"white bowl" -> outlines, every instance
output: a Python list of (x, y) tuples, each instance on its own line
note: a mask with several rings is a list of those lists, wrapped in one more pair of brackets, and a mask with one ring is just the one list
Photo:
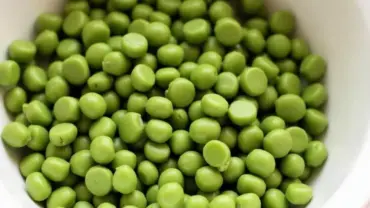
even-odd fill
[[(329, 64), (329, 69), (326, 77), (326, 81), (329, 92), (329, 101), (327, 107), (327, 112), (330, 123), (325, 142), (329, 150), (329, 157), (325, 165), (312, 183), (314, 190), (314, 197), (309, 208), (360, 208), (365, 202), (370, 193), (370, 140), (368, 134), (370, 115), (370, 43), (370, 34), (367, 29), (370, 17), (370, 3), (366, 0), (265, 0), (270, 10), (287, 9), (294, 11), (298, 22), (299, 34), (308, 40), (314, 52), (320, 54), (325, 57)], [(41, 12), (50, 11), (59, 11), (63, 4), (63, 0), (0, 0), (0, 25), (2, 29), (0, 36), (0, 47), (5, 59), (6, 49), (10, 42), (15, 39), (27, 39), (31, 38), (34, 20)], [(0, 142), (0, 155), (2, 159), (0, 163), (0, 198), (5, 207), (15, 208), (20, 207), (36, 207), (25, 191), (24, 180), (19, 173), (18, 166), (19, 159), (15, 153), (4, 146)], [(0, 102), (0, 130), (9, 121), (2, 102)]]

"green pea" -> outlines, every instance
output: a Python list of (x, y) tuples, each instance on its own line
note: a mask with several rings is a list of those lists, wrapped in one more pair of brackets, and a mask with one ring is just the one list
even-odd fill
[(127, 110), (130, 112), (134, 112), (139, 113), (143, 115), (145, 112), (145, 107), (148, 100), (148, 98), (146, 95), (138, 93), (133, 93), (129, 98), (127, 102)]
[(21, 160), (19, 166), (20, 171), (22, 175), (23, 176), (27, 178), (30, 174), (41, 171), (42, 164), (44, 163), (45, 159), (45, 158), (42, 154), (38, 153), (33, 153), (29, 155), (28, 155)]
[(167, 14), (163, 12), (159, 11), (156, 11), (152, 12), (149, 16), (149, 21), (152, 22), (159, 22), (164, 24), (168, 26), (170, 26), (172, 21), (170, 16)]
[(313, 170), (309, 167), (305, 166), (304, 172), (303, 173), (299, 178), (300, 180), (305, 181), (310, 178), (312, 171)]
[(253, 102), (246, 100), (236, 100), (231, 103), (229, 107), (228, 114), (229, 117), (232, 122), (237, 125), (242, 126), (249, 124), (256, 120), (257, 116), (257, 109)]
[(149, 99), (146, 104), (146, 111), (150, 116), (161, 119), (165, 119), (170, 117), (172, 115), (173, 111), (173, 106), (171, 102), (171, 101), (166, 98), (162, 97), (155, 96), (150, 98)]
[(119, 110), (121, 102), (120, 98), (116, 92), (112, 91), (108, 91), (103, 94), (103, 97), (107, 105), (107, 109), (105, 115), (111, 116), (109, 115), (111, 115), (115, 112)]
[(38, 172), (33, 172), (27, 176), (25, 184), (27, 193), (28, 193), (33, 200), (40, 202), (45, 200), (50, 196), (52, 192), (52, 188), (50, 183), (49, 182), (44, 176), (42, 173)]
[(180, 73), (176, 68), (170, 67), (164, 67), (166, 68), (162, 68), (158, 69), (155, 75), (156, 81), (156, 85), (165, 89), (168, 88), (169, 84), (175, 79), (180, 77)]
[(136, 65), (143, 64), (149, 66), (154, 72), (157, 68), (157, 60), (156, 56), (152, 55), (154, 54), (148, 53), (146, 55), (140, 58), (136, 59)]
[(197, 170), (203, 166), (204, 166), (205, 162), (201, 154), (195, 151), (186, 151), (188, 152), (184, 152), (179, 158), (178, 163), (179, 168), (184, 175), (189, 176), (193, 176), (195, 175)]
[(250, 19), (245, 23), (245, 26), (249, 29), (256, 29), (260, 31), (263, 36), (266, 36), (268, 34), (269, 30), (269, 25), (267, 21), (267, 20), (264, 19), (259, 17), (255, 17)]
[(236, 207), (235, 202), (232, 198), (226, 195), (218, 195), (210, 202), (209, 206), (210, 208), (227, 207), (234, 208)]
[(22, 112), (22, 107), (27, 101), (27, 96), (26, 92), (23, 88), (19, 87), (15, 87), (6, 92), (6, 93), (4, 96), (4, 100), (5, 106), (8, 111), (12, 113), (18, 113)]
[(275, 160), (273, 156), (268, 152), (264, 150), (259, 149), (255, 149), (249, 153), (245, 160), (246, 166), (249, 171), (254, 174), (262, 177), (265, 178), (269, 176), (274, 172), (275, 168)]
[(118, 94), (119, 96), (127, 98), (128, 97), (134, 92), (134, 89), (132, 85), (132, 80), (130, 75), (125, 75), (116, 79), (115, 84), (115, 90)]
[(235, 97), (237, 94), (239, 89), (239, 85), (237, 77), (232, 73), (230, 72), (223, 72), (219, 74), (217, 81), (214, 88), (215, 88), (215, 91), (222, 96), (229, 99)]
[[(159, 172), (156, 166), (152, 162), (148, 161), (142, 161), (138, 166), (137, 172), (140, 180), (141, 181), (146, 185), (154, 185), (157, 181), (159, 177)], [(147, 195), (149, 194), (149, 190), (148, 189)], [(154, 199), (155, 201), (157, 200), (155, 199)]]
[(107, 13), (104, 9), (96, 8), (92, 8), (94, 9), (91, 9), (89, 16), (91, 20), (102, 20), (106, 17)]
[(81, 85), (85, 83), (90, 76), (90, 71), (88, 65), (88, 63), (84, 57), (76, 54), (77, 55), (73, 55), (63, 61), (63, 70), (62, 74), (65, 79), (70, 83), (73, 85)]
[(28, 90), (32, 92), (39, 92), (45, 89), (45, 86), (47, 82), (47, 75), (45, 71), (41, 68), (37, 66), (31, 65), (24, 70), (22, 78), (23, 83)]
[(28, 121), (32, 124), (44, 126), (49, 126), (52, 122), (52, 116), (50, 111), (47, 106), (43, 103), (37, 100), (33, 101), (31, 101), (31, 102), (22, 106), (23, 112), (25, 115)]
[(299, 95), (301, 92), (301, 82), (298, 76), (294, 74), (289, 72), (285, 72), (278, 78), (277, 85), (277, 89), (280, 95), (281, 94), (295, 94)]
[(77, 152), (73, 155), (72, 156), (70, 160), (71, 168), (71, 172), (76, 175), (81, 177), (85, 177), (89, 169), (94, 165), (94, 161), (89, 150), (88, 149), (86, 150), (82, 150)]
[(237, 157), (231, 157), (229, 164), (226, 170), (222, 173), (224, 178), (225, 182), (230, 183), (235, 183), (242, 175), (245, 171), (245, 164), (243, 160), (241, 158)]
[(87, 188), (85, 184), (85, 183), (82, 182), (78, 184), (74, 187), (74, 189), (76, 193), (76, 199), (79, 201), (91, 201), (92, 197), (93, 197), (92, 195)]
[(262, 144), (264, 136), (263, 131), (257, 126), (250, 126), (242, 129), (238, 136), (238, 146), (241, 151), (245, 153), (247, 153), (259, 148), (263, 145)]
[(91, 143), (90, 148), (91, 155), (94, 160), (95, 161), (100, 164), (108, 164), (114, 160), (115, 156), (115, 150), (114, 146), (113, 141), (110, 137), (104, 136), (99, 136), (95, 138), (94, 138)]
[(108, 194), (104, 196), (93, 196), (93, 197), (92, 201), (95, 207), (100, 206), (100, 205), (105, 203), (118, 204), (118, 197), (115, 195), (111, 193), (109, 194)]
[(129, 166), (125, 165), (124, 165), (117, 167), (113, 176), (113, 188), (117, 191), (123, 194), (127, 194), (131, 193), (136, 189), (137, 183), (137, 178), (136, 174), (133, 169)]
[(116, 151), (115, 157), (114, 158), (112, 162), (112, 167), (115, 168), (119, 167), (122, 165), (127, 165), (131, 167), (133, 169), (135, 168), (137, 163), (137, 159), (136, 155), (132, 152), (127, 150), (121, 149), (123, 150)]
[(295, 62), (291, 59), (287, 58), (288, 59), (284, 59), (276, 62), (276, 64), (280, 70), (281, 74), (282, 73), (288, 72), (296, 74), (298, 69), (297, 70), (298, 66), (297, 68), (297, 63)]
[(328, 93), (326, 88), (320, 83), (314, 83), (309, 85), (303, 90), (302, 97), (305, 102), (307, 106), (314, 108), (318, 108), (320, 107), (327, 101), (328, 97)]
[(48, 30), (58, 32), (59, 32), (62, 26), (63, 19), (62, 18), (59, 14), (49, 13), (43, 13), (39, 15), (36, 20), (35, 27), (38, 32), (43, 32), (41, 31)]
[(279, 73), (279, 68), (272, 60), (265, 56), (259, 56), (255, 58), (252, 63), (252, 67), (256, 67), (262, 69), (265, 73), (269, 81), (275, 80)]
[(58, 146), (65, 146), (70, 144), (76, 139), (78, 131), (76, 126), (74, 124), (68, 123), (60, 123), (62, 124), (58, 124), (50, 129), (49, 133), (50, 141), (53, 145)]
[(23, 114), (25, 113), (22, 113), (18, 114), (16, 117), (15, 115), (14, 122), (22, 123), (20, 124), (22, 124), (26, 126), (30, 125), (29, 124), (29, 123), (25, 115)]
[(263, 141), (263, 145), (264, 149), (270, 153), (276, 158), (281, 158), (285, 156), (291, 151), (293, 143), (292, 138), (289, 133), (289, 132), (283, 129), (273, 129), (266, 135)]
[(276, 129), (285, 129), (286, 127), (285, 121), (281, 118), (277, 116), (269, 116), (265, 118), (264, 118), (261, 123), (260, 126), (261, 128), (266, 134)]
[(241, 42), (242, 38), (243, 38), (243, 34), (241, 25), (234, 19), (229, 17), (225, 17), (216, 22), (216, 24), (214, 28), (214, 32), (217, 39), (219, 41), (225, 46), (234, 46)]
[(159, 187), (161, 187), (166, 184), (171, 183), (177, 183), (183, 187), (184, 187), (184, 177), (181, 172), (177, 169), (173, 168), (168, 168), (161, 173), (159, 177), (158, 182)]
[(118, 126), (120, 138), (125, 142), (128, 143), (134, 143), (141, 139), (144, 135), (144, 128), (145, 130), (144, 124), (142, 118), (140, 114), (135, 112), (128, 112), (123, 118), (119, 124)]
[(47, 129), (41, 126), (35, 125), (31, 125), (28, 127), (28, 131), (29, 129), (31, 139), (30, 140), (27, 144), (27, 148), (28, 147), (33, 150), (38, 151), (45, 150), (47, 145), (49, 142), (49, 135)]
[[(172, 24), (171, 28), (171, 32), (174, 37), (179, 41), (183, 41), (184, 39), (184, 34), (183, 30), (184, 24), (181, 20), (175, 20)], [(160, 0), (161, 2), (161, 3), (158, 0), (158, 4), (163, 4), (162, 2), (165, 2), (164, 0)], [(173, 2), (175, 2), (174, 0)]]
[(79, 104), (81, 111), (84, 115), (91, 119), (96, 119), (101, 117), (105, 114), (107, 106), (107, 105), (104, 99), (101, 95), (98, 94), (93, 92), (90, 92), (80, 97)]
[[(221, 133), (221, 129), (220, 125), (216, 120), (208, 118), (201, 118), (192, 122), (189, 129), (189, 134), (193, 141), (200, 144), (205, 144), (211, 140), (215, 140), (219, 137)], [(212, 129), (212, 131), (206, 131), (203, 129)]]
[(209, 51), (204, 53), (199, 57), (198, 62), (198, 64), (209, 64), (214, 66), (215, 68), (216, 66), (217, 71), (220, 71), (222, 63), (222, 58), (217, 52), (211, 51)]
[(120, 36), (111, 36), (107, 42), (107, 43), (110, 47), (112, 50), (113, 51), (118, 52), (122, 51), (121, 47), (122, 37)]
[(182, 187), (177, 183), (168, 183), (159, 188), (157, 197), (157, 201), (160, 206), (161, 207), (165, 208), (178, 207), (182, 207), (184, 202), (184, 191)]
[(87, 1), (83, 0), (81, 1), (70, 1), (65, 5), (64, 6), (64, 12), (65, 14), (69, 14), (70, 12), (77, 11), (81, 11), (85, 13), (88, 13), (90, 9), (89, 3)]
[(107, 136), (111, 138), (113, 138), (116, 132), (116, 123), (111, 119), (107, 117), (102, 117), (93, 123), (89, 131), (89, 137), (91, 138), (95, 138), (99, 136)]
[(186, 1), (182, 2), (179, 8), (179, 13), (181, 18), (185, 20), (189, 20), (201, 17), (206, 14), (207, 10), (207, 6), (205, 2), (201, 0), (188, 0), (190, 1)]
[(173, 130), (171, 125), (168, 123), (164, 121), (155, 119), (150, 119), (146, 125), (145, 130), (147, 136), (153, 141), (157, 143), (164, 143), (168, 141), (171, 138)]
[(226, 99), (225, 99), (221, 96), (217, 94), (208, 94), (204, 96), (203, 97), (201, 101), (201, 106), (202, 110), (206, 115), (214, 117), (221, 117), (225, 115), (227, 113), (229, 105)]
[(220, 19), (227, 17), (233, 17), (234, 13), (233, 9), (229, 3), (221, 1), (219, 3), (218, 1), (213, 3), (212, 3), (210, 7), (208, 12), (211, 20), (215, 23)]
[(143, 19), (148, 20), (150, 15), (153, 11), (153, 8), (150, 6), (146, 4), (138, 4), (134, 7), (133, 7), (131, 16), (133, 20), (138, 19)]
[(137, 65), (133, 70), (131, 74), (132, 84), (135, 89), (139, 91), (144, 92), (149, 90), (154, 86), (155, 80), (155, 75), (152, 69), (146, 65), (139, 64), (141, 65)]
[(125, 11), (129, 10), (133, 8), (137, 5), (137, 0), (114, 0), (112, 1), (115, 8), (119, 10)]
[(203, 50), (204, 52), (213, 51), (218, 53), (219, 55), (224, 56), (225, 52), (225, 50), (223, 46), (214, 36), (210, 36), (204, 44), (203, 46)]
[(274, 12), (271, 16), (269, 20), (270, 28), (273, 33), (279, 33), (283, 34), (288, 35), (294, 32), (295, 28), (295, 18), (291, 12), (290, 11), (282, 10), (280, 11)]
[(172, 81), (169, 85), (169, 87), (166, 96), (172, 102), (175, 107), (186, 107), (191, 104), (194, 99), (195, 95), (195, 88), (193, 83), (188, 80), (184, 78), (176, 78), (176, 79)]
[(218, 170), (223, 172), (224, 171), (228, 168), (230, 161), (231, 155), (230, 150), (226, 144), (222, 142), (217, 140), (214, 140), (207, 143), (206, 144), (203, 149), (203, 156), (205, 160), (209, 165), (213, 167), (218, 168)]
[(264, 50), (266, 45), (266, 41), (261, 31), (257, 29), (248, 29), (245, 33), (243, 41), (243, 45), (249, 50), (255, 54), (260, 54)]
[(284, 194), (282, 191), (272, 188), (274, 189), (271, 189), (267, 190), (263, 198), (262, 199), (262, 205), (267, 208), (279, 207), (280, 208), (288, 208), (289, 206)]
[(42, 165), (41, 170), (44, 175), (49, 179), (52, 181), (56, 182), (60, 182), (66, 179), (70, 171), (70, 164), (65, 160), (60, 158), (54, 157), (49, 157), (48, 156)]
[(218, 191), (212, 192), (206, 193), (208, 192), (198, 191), (197, 194), (202, 196), (206, 198), (208, 201), (212, 201), (216, 196), (220, 195), (220, 192)]
[(308, 136), (305, 130), (301, 128), (296, 126), (293, 126), (286, 129), (289, 133), (291, 135), (292, 141), (292, 148), (291, 152), (296, 153), (301, 153), (306, 150), (309, 140)]
[(264, 180), (266, 184), (267, 188), (275, 188), (279, 187), (282, 182), (283, 178), (282, 174), (280, 173), (278, 169), (274, 169), (276, 170), (268, 177), (264, 179)]
[(287, 122), (292, 123), (292, 122), (296, 122), (300, 120), (305, 116), (306, 112), (306, 106), (302, 98), (297, 95), (291, 94), (286, 94), (281, 96), (276, 100), (275, 105), (276, 114)]
[(35, 42), (34, 40), (37, 50), (37, 52), (41, 55), (45, 56), (49, 56), (53, 54), (57, 47), (59, 43), (59, 39), (57, 34), (55, 31), (47, 30), (42, 31), (44, 32), (39, 33), (36, 37)]
[(185, 208), (190, 208), (194, 207), (203, 208), (208, 208), (209, 203), (207, 199), (203, 196), (199, 195), (194, 195), (190, 197), (185, 203)]
[(104, 42), (105, 42), (109, 39), (111, 32), (109, 27), (104, 21), (100, 20), (92, 20), (84, 25), (81, 36), (82, 36), (82, 40), (85, 46), (88, 47), (95, 43)]
[(184, 61), (189, 61), (193, 62), (197, 60), (200, 54), (200, 48), (198, 46), (194, 45), (192, 45), (186, 42), (182, 42), (180, 45), (184, 52)]
[(20, 67), (17, 63), (17, 62), (11, 60), (7, 60), (0, 63), (0, 85), (6, 87), (13, 86), (17, 84), (20, 79), (21, 75), (21, 71)]
[(211, 31), (211, 28), (209, 22), (208, 22), (204, 19), (199, 18), (195, 18), (195, 19), (189, 21), (184, 24), (183, 29), (184, 37), (187, 42), (191, 44), (200, 44), (206, 41), (210, 35)]
[(188, 125), (189, 121), (189, 117), (187, 113), (184, 109), (174, 109), (174, 110), (171, 117), (170, 118), (170, 122), (174, 129), (185, 129)]
[(116, 35), (122, 35), (126, 33), (128, 29), (130, 23), (130, 19), (129, 18), (126, 14), (119, 12), (114, 11), (110, 13), (104, 19), (109, 28), (110, 28), (111, 34)]
[[(95, 166), (91, 168), (90, 168), (87, 173), (85, 178), (85, 182), (86, 186), (91, 193), (96, 196), (104, 196), (108, 194), (112, 189), (113, 185), (112, 184), (112, 180), (113, 176), (112, 172), (108, 169), (100, 166)], [(100, 183), (96, 183), (97, 180)]]
[[(146, 193), (146, 196), (148, 203), (155, 204), (159, 206), (160, 205), (156, 204), (158, 191), (159, 190), (159, 186), (158, 185), (154, 185), (150, 187), (149, 187)], [(151, 205), (148, 207), (153, 206), (153, 208), (157, 208), (155, 207), (157, 206)]]
[(188, 132), (184, 130), (176, 130), (178, 131), (174, 131), (170, 140), (170, 147), (172, 152), (177, 155), (180, 155), (184, 153), (189, 150), (191, 150), (193, 146), (193, 141), (190, 139), (189, 132)]
[(323, 57), (320, 56), (315, 54), (311, 54), (307, 56), (306, 56), (301, 63), (300, 69), (300, 73), (306, 80), (310, 82), (314, 82), (319, 80), (324, 76), (326, 72), (327, 64)]
[[(34, 60), (36, 54), (37, 48), (35, 44), (33, 42), (24, 40), (13, 40), (8, 48), (8, 52), (9, 58), (17, 62), (18, 63), (28, 63)], [(8, 62), (2, 62), (5, 63), (10, 63)]]
[(231, 72), (235, 74), (235, 75), (239, 75), (243, 70), (246, 66), (246, 61), (245, 57), (242, 53), (234, 51), (227, 53), (226, 56), (224, 58), (222, 68), (223, 66), (223, 71), (227, 72)]
[(74, 205), (75, 203), (76, 197), (76, 193), (72, 188), (64, 186), (53, 191), (53, 192), (50, 196), (47, 201), (47, 206), (50, 207), (70, 207)]
[(240, 86), (242, 90), (246, 93), (251, 96), (258, 96), (265, 92), (266, 89), (268, 85), (268, 79), (263, 70), (259, 68), (255, 67), (250, 67), (252, 68), (245, 69), (241, 74), (239, 80)]
[(245, 207), (255, 208), (259, 208), (261, 207), (261, 203), (260, 199), (258, 195), (254, 193), (246, 193), (241, 195), (236, 198), (236, 205), (241, 208), (247, 208)]
[(78, 40), (74, 39), (68, 39), (68, 38), (60, 41), (58, 47), (56, 48), (56, 52), (59, 58), (63, 60), (64, 60), (75, 54), (80, 54), (82, 50), (82, 46), (80, 42)]
[(170, 155), (170, 149), (168, 145), (168, 144), (165, 143), (161, 144), (155, 143), (151, 141), (147, 141), (145, 144), (144, 149), (144, 153), (147, 159), (155, 163), (162, 163), (168, 160), (168, 159)]
[(288, 201), (292, 204), (297, 205), (305, 205), (309, 203), (312, 198), (312, 188), (307, 185), (300, 183), (301, 184), (296, 183), (298, 184), (292, 184), (288, 186), (286, 193), (286, 197)]
[(291, 50), (291, 42), (289, 39), (289, 38), (284, 35), (280, 34), (274, 34), (269, 37), (266, 42), (267, 52), (272, 56), (276, 58), (284, 58), (288, 56), (290, 54)]
[(181, 64), (184, 58), (184, 51), (180, 46), (173, 44), (167, 44), (160, 47), (157, 52), (158, 62), (166, 66), (174, 66), (172, 67), (178, 66)]
[(322, 166), (326, 160), (328, 156), (328, 151), (325, 145), (325, 144), (320, 141), (313, 141), (309, 142), (308, 146), (304, 154), (304, 156), (307, 166), (315, 168)]
[(135, 33), (140, 34), (144, 36), (148, 35), (147, 34), (147, 30), (149, 25), (149, 22), (147, 20), (141, 19), (137, 19), (132, 21), (128, 29), (128, 32), (131, 33)]
[(308, 133), (309, 133), (314, 136), (318, 136), (324, 133), (328, 126), (328, 119), (323, 112), (320, 111), (315, 109), (307, 109), (306, 113), (304, 116), (303, 120), (303, 124)]
[(212, 168), (208, 166), (206, 166), (198, 169), (195, 175), (195, 178), (196, 184), (201, 191), (208, 192), (213, 192), (219, 190), (223, 183), (223, 179), (221, 173), (215, 169)]
[(56, 119), (57, 120), (61, 122), (75, 122), (79, 120), (80, 118), (80, 114), (79, 103), (77, 99), (72, 97), (66, 96), (64, 96), (57, 100), (54, 106), (53, 112)]
[(120, 200), (120, 205), (121, 207), (136, 208), (146, 208), (147, 204), (147, 201), (144, 194), (140, 191), (136, 190), (135, 191), (129, 194), (125, 195), (122, 196)]
[(122, 39), (122, 52), (126, 55), (131, 58), (137, 58), (141, 57), (145, 55), (148, 49), (148, 42), (146, 38), (142, 35), (137, 33), (129, 33), (125, 35), (124, 35)]
[(85, 12), (81, 11), (73, 11), (69, 13), (64, 20), (62, 27), (63, 31), (67, 36), (72, 37), (76, 37), (80, 36), (83, 30), (84, 26), (88, 23), (89, 19), (89, 18)]
[(283, 175), (284, 175), (291, 178), (297, 178), (303, 174), (305, 166), (305, 162), (303, 158), (300, 155), (296, 154), (290, 154), (283, 158), (280, 164), (280, 169)]
[(249, 174), (245, 174), (239, 177), (237, 184), (237, 189), (240, 194), (251, 193), (253, 193), (260, 197), (264, 194), (266, 189), (266, 185), (264, 181), (260, 178), (256, 176)]
[(147, 26), (146, 35), (145, 35), (147, 39), (150, 46), (157, 47), (167, 44), (168, 44), (171, 36), (171, 32), (169, 27), (165, 23), (159, 22), (152, 22)]
[(297, 38), (293, 38), (295, 39), (292, 39), (292, 57), (297, 60), (301, 60), (305, 58), (305, 57), (309, 55), (310, 51), (308, 44), (304, 39)]
[(206, 90), (212, 88), (212, 87), (217, 81), (217, 70), (213, 65), (207, 64), (202, 64), (197, 66), (197, 68), (191, 72), (190, 79), (199, 90)]

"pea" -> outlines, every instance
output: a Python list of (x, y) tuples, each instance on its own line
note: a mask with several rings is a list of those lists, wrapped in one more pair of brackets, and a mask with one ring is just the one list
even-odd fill
[(80, 42), (78, 40), (70, 38), (71, 39), (65, 39), (60, 41), (58, 47), (57, 45), (56, 52), (57, 54), (60, 59), (64, 60), (75, 54), (80, 54), (82, 51), (82, 46)]
[(274, 33), (279, 33), (287, 35), (291, 34), (294, 31), (295, 27), (295, 18), (292, 13), (288, 11), (282, 10), (283, 11), (278, 11), (272, 14), (269, 20), (270, 28)]
[(289, 185), (287, 190), (286, 193), (286, 197), (289, 202), (295, 205), (305, 205), (309, 203), (309, 202), (312, 198), (312, 188), (304, 184), (292, 184), (290, 185)]
[(230, 162), (231, 154), (230, 150), (226, 144), (220, 141), (216, 140), (209, 141), (211, 142), (206, 143), (203, 149), (203, 156), (206, 162), (211, 166), (217, 168), (221, 171), (225, 171), (228, 167)]
[(215, 169), (211, 168), (213, 167), (206, 166), (199, 169), (198, 169), (195, 175), (195, 180), (198, 187), (201, 191), (208, 192), (213, 192), (219, 190), (223, 183), (223, 179), (221, 173)]
[(42, 173), (38, 172), (34, 172), (27, 176), (26, 181), (26, 190), (27, 192), (33, 200), (38, 201), (43, 201), (47, 199), (52, 193), (52, 189), (51, 185), (48, 180), (44, 177)]
[(216, 22), (214, 29), (215, 36), (219, 42), (220, 41), (224, 46), (234, 46), (236, 45), (242, 40), (243, 36), (241, 25), (234, 19), (229, 17), (225, 17)]
[[(8, 53), (10, 58), (15, 61), (19, 63), (28, 63), (34, 60), (36, 54), (37, 48), (35, 44), (30, 41), (22, 40), (14, 40), (10, 45), (8, 48)], [(4, 63), (8, 63), (10, 62), (6, 62)]]

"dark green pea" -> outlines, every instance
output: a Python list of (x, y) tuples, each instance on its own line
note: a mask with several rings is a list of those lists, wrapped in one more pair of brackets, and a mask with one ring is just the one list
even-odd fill
[(188, 125), (189, 121), (189, 117), (187, 113), (184, 109), (174, 109), (174, 110), (171, 117), (170, 118), (170, 122), (174, 129), (186, 129)]
[(214, 51), (221, 55), (222, 56), (224, 56), (225, 52), (225, 49), (222, 44), (218, 41), (216, 37), (212, 36), (207, 39), (208, 40), (204, 43), (203, 48), (203, 52)]
[(83, 150), (88, 150), (90, 149), (90, 145), (91, 141), (89, 137), (85, 136), (78, 136), (75, 141), (74, 141), (72, 145), (73, 149), (74, 154), (75, 153)]
[[(184, 35), (183, 28), (184, 24), (181, 20), (177, 20), (173, 22), (171, 29), (172, 34), (178, 41), (182, 41), (184, 39)], [(165, 0), (160, 0), (161, 2), (165, 2)]]
[(117, 93), (113, 91), (109, 91), (105, 93), (104, 92), (103, 97), (107, 105), (106, 113), (105, 114), (110, 116), (111, 115), (115, 112), (119, 110), (121, 102), (119, 97)]
[(279, 68), (281, 73), (288, 72), (293, 73), (297, 73), (297, 66), (296, 62), (295, 62), (291, 59), (282, 59), (284, 60), (277, 61), (276, 64)]
[(94, 8), (92, 9), (91, 10), (89, 16), (91, 20), (103, 20), (106, 16), (106, 11), (103, 9), (98, 8)]
[(266, 36), (268, 34), (269, 30), (269, 26), (267, 20), (264, 19), (259, 17), (255, 17), (248, 20), (245, 24), (245, 26), (249, 29), (256, 29), (260, 31), (263, 35), (264, 36)]
[(132, 19), (136, 20), (137, 19), (141, 19), (148, 20), (150, 15), (153, 11), (153, 8), (151, 6), (144, 4), (137, 4), (132, 10), (132, 11), (131, 15)]

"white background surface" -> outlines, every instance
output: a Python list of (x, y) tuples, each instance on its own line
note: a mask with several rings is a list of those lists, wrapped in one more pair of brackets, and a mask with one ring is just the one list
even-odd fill
[[(361, 152), (358, 160), (353, 162), (353, 166), (355, 167), (350, 175), (345, 180), (333, 197), (327, 202), (323, 208), (361, 208), (365, 203), (370, 195), (370, 135), (368, 132), (366, 136), (368, 138), (366, 143), (362, 144), (362, 148), (359, 148)], [(14, 208), (21, 208), (26, 206), (21, 206), (22, 199), (12, 191), (8, 191), (10, 187), (4, 188), (0, 178), (0, 198), (2, 202), (1, 207)], [(370, 0), (357, 0), (359, 3), (359, 7), (361, 7), (364, 15), (367, 19), (370, 26)], [(29, 10), (22, 8), (22, 5), (18, 5), (18, 8), (11, 11), (6, 11), (6, 13), (2, 13), (0, 17), (12, 19), (8, 17), (13, 17), (15, 12), (22, 12), (23, 9), (27, 12)], [(331, 1), (333, 4), (337, 1), (331, 0), (319, 0), (325, 2)], [(332, 177), (336, 177), (336, 171), (332, 170)], [(339, 51), (341, 42), (337, 45), (333, 45), (333, 47), (338, 47)], [(49, 0), (50, 5), (56, 2), (53, 0)], [(0, 172), (7, 171), (6, 169), (1, 169)], [(315, 0), (300, 0), (303, 1), (317, 1)], [(366, 55), (370, 60), (370, 53)], [(343, 148), (343, 153), (345, 153), (347, 149)], [(1, 163), (8, 163), (8, 161), (1, 161)], [(356, 0), (348, 0), (348, 2), (352, 2)], [(17, 186), (20, 185), (16, 183), (13, 185)], [(330, 9), (335, 9), (335, 5)], [(352, 140), (355, 144), (356, 139)], [(365, 90), (369, 92), (370, 88)], [(32, 27), (32, 25), (28, 25), (28, 27)], [(0, 163), (0, 167), (4, 167)], [(10, 181), (6, 181), (7, 185)], [(37, 3), (37, 0), (32, 1)], [(312, 11), (313, 16), (315, 11)], [(340, 170), (340, 165), (337, 166)], [(322, 39), (328, 38), (327, 36)], [(289, 3), (289, 0), (285, 1)], [(331, 12), (328, 9), (327, 12)], [(321, 20), (325, 22), (325, 19)], [(5, 43), (1, 43), (2, 46)], [(343, 129), (339, 129), (341, 132)], [(347, 139), (353, 139), (352, 137)], [(316, 208), (322, 208), (321, 206)], [(6, 30), (7, 28), (2, 27)], [(368, 36), (369, 40), (370, 36)], [(29, 206), (25, 207), (29, 208)]]

